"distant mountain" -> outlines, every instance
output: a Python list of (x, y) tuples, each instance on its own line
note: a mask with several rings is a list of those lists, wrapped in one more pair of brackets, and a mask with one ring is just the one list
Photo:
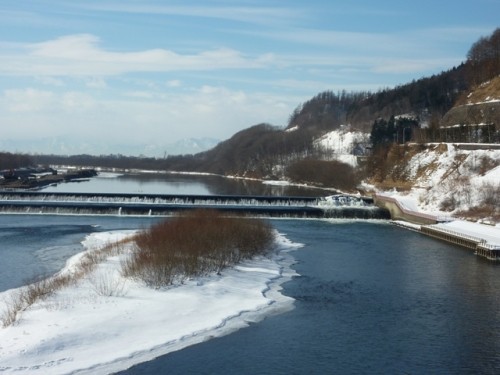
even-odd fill
[(0, 139), (0, 150), (10, 152), (35, 154), (73, 155), (77, 154), (106, 155), (117, 154), (131, 156), (138, 156), (162, 158), (166, 156), (193, 154), (199, 153), (212, 148), (218, 144), (219, 140), (212, 138), (195, 138), (183, 139), (173, 143), (163, 144), (145, 144), (141, 145), (131, 144), (111, 144), (104, 140), (100, 141), (95, 139), (88, 141), (66, 137), (59, 137), (55, 138), (50, 138), (11, 140)]
[(157, 156), (179, 155), (190, 154), (195, 154), (211, 149), (217, 145), (221, 141), (214, 138), (209, 138), (205, 137), (203, 138), (193, 138), (183, 139), (176, 142), (165, 145), (163, 154), (158, 154)]

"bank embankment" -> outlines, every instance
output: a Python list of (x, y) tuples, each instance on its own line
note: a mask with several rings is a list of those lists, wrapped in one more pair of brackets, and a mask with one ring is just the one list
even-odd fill
[(375, 204), (388, 210), (394, 223), (409, 229), (417, 231), (425, 235), (456, 245), (472, 250), (476, 254), (489, 260), (500, 261), (500, 227), (471, 222), (456, 220), (450, 217), (439, 216), (423, 213), (410, 209), (400, 200), (396, 198), (377, 194), (374, 198)]

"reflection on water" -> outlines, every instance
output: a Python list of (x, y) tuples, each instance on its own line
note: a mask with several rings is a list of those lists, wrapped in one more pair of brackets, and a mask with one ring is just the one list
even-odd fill
[(289, 196), (320, 196), (331, 195), (333, 191), (296, 186), (264, 184), (260, 181), (229, 178), (213, 175), (196, 175), (161, 173), (129, 173), (121, 175), (103, 173), (91, 179), (82, 181), (64, 183), (43, 188), (43, 192), (95, 193), (117, 193), (162, 194), (203, 195), (255, 195), (278, 196), (284, 195)]

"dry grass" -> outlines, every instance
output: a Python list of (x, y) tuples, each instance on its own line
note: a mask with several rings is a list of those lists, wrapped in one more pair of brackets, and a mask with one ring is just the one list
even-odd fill
[(67, 275), (57, 275), (57, 276), (46, 278), (33, 282), (26, 286), (20, 289), (15, 293), (10, 295), (10, 300), (6, 301), (6, 308), (0, 315), (0, 321), (3, 327), (6, 327), (13, 324), (17, 319), (20, 313), (28, 308), (36, 302), (44, 299), (51, 295), (56, 291), (68, 285), (73, 281), (71, 277)]
[(469, 94), (465, 94), (457, 101), (456, 105), (463, 105), (469, 103), (476, 103), (483, 102), (487, 100), (496, 99), (500, 99), (500, 76), (497, 77), (487, 82), (482, 84), (477, 87)]
[[(110, 256), (118, 254), (123, 250), (123, 246), (130, 240), (126, 239), (115, 243), (108, 244), (101, 248), (86, 252), (74, 268), (71, 273), (59, 274), (29, 283), (30, 284), (20, 289), (15, 293), (10, 295), (10, 299), (6, 301), (6, 306), (4, 311), (0, 313), (0, 321), (4, 327), (14, 324), (19, 317), (20, 313), (39, 301), (43, 300), (58, 291), (68, 286), (76, 283), (84, 277), (90, 274), (95, 268), (100, 263)], [(116, 292), (120, 292), (120, 286), (115, 286), (101, 280), (96, 280), (96, 293), (103, 295)]]
[(486, 205), (479, 206), (473, 207), (466, 211), (460, 211), (455, 213), (455, 216), (476, 221), (483, 220), (490, 221), (494, 223), (500, 222), (500, 210), (494, 208), (494, 207)]
[(124, 276), (137, 278), (143, 281), (149, 286), (157, 288), (171, 285), (176, 282), (181, 282), (187, 278), (199, 276), (214, 272), (219, 272), (223, 269), (244, 259), (248, 259), (268, 251), (273, 240), (273, 233), (270, 225), (261, 220), (245, 218), (229, 218), (214, 210), (196, 210), (180, 215), (156, 225), (135, 237), (136, 250), (132, 256), (121, 265)]
[(484, 183), (480, 189), (481, 195), (479, 204), (467, 210), (459, 211), (455, 213), (455, 216), (475, 220), (485, 220), (495, 222), (500, 222), (500, 207), (497, 202), (500, 202), (500, 184)]

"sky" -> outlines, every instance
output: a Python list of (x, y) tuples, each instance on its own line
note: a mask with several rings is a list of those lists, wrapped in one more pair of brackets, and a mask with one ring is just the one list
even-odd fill
[(149, 0), (71, 0), (1, 0), (0, 8), (0, 147), (9, 151), (112, 154), (168, 153), (168, 145), (189, 138), (209, 138), (224, 140), (241, 130), (262, 122), (285, 127), (290, 115), (297, 106), (323, 91), (373, 91), (402, 84), (452, 68), (464, 61), (471, 45), (481, 37), (490, 35), (499, 26), (500, 0), (477, 0), (473, 2), (439, 1), (404, 1), (244, 0), (175, 0), (171, 1)]

